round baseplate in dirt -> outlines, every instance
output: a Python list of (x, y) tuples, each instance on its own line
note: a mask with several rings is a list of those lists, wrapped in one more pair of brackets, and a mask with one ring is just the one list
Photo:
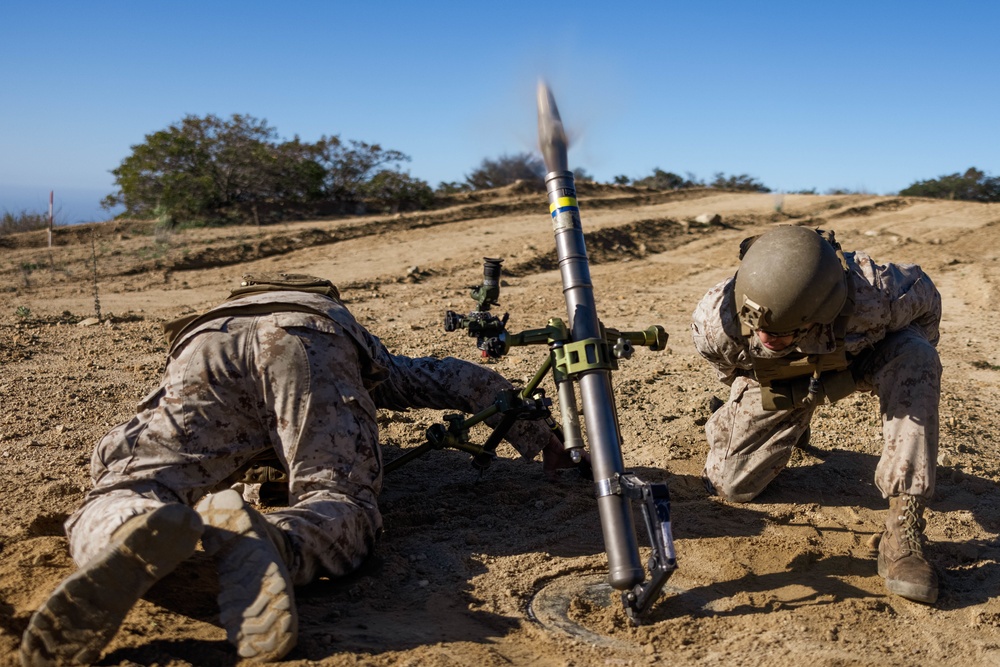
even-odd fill
[(554, 578), (537, 591), (529, 603), (528, 612), (530, 617), (548, 630), (590, 645), (611, 648), (621, 651), (637, 652), (641, 647), (632, 642), (608, 636), (570, 616), (570, 609), (574, 602), (581, 602), (591, 609), (602, 610), (621, 605), (620, 592), (613, 589), (606, 581), (606, 575), (595, 573), (573, 573)]

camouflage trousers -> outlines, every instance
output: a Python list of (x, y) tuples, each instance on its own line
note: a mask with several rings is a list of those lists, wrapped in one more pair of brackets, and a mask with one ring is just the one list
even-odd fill
[[(941, 365), (936, 349), (921, 335), (912, 328), (890, 334), (877, 345), (858, 381), (858, 391), (872, 391), (879, 398), (884, 445), (875, 473), (875, 484), (884, 497), (905, 493), (929, 499), (934, 490), (939, 429), (938, 423)], [(729, 400), (712, 415), (705, 427), (709, 447), (704, 476), (718, 494), (733, 502), (747, 502), (757, 496), (787, 465), (794, 447), (810, 425), (815, 408), (807, 407), (781, 411), (762, 410), (759, 384), (751, 378), (739, 377), (733, 382)]]
[(289, 507), (266, 515), (267, 520), (284, 531), (293, 552), (288, 566), (295, 584), (306, 584), (321, 571), (338, 576), (355, 569), (369, 553), (383, 522), (375, 501), (382, 484), (382, 463), (378, 442), (375, 405), (362, 384), (357, 346), (332, 320), (295, 311), (260, 316), (219, 318), (196, 328), (172, 355), (160, 386), (140, 403), (137, 416), (113, 429), (96, 445), (91, 464), (95, 484), (80, 509), (66, 521), (71, 553), (78, 565), (88, 562), (108, 541), (113, 532), (129, 518), (170, 502), (192, 505), (204, 494), (227, 487), (236, 472), (257, 455), (273, 449), (289, 472)]

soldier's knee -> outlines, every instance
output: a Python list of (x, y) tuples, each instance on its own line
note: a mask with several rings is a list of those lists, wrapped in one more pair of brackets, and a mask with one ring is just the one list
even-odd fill
[(923, 336), (912, 334), (905, 336), (897, 349), (895, 358), (905, 360), (906, 365), (911, 368), (940, 369), (941, 365), (939, 354), (935, 346)]
[(718, 495), (729, 502), (741, 504), (751, 502), (760, 492), (760, 490), (755, 490), (749, 491), (736, 488), (724, 488), (717, 491)]
[(941, 367), (940, 357), (936, 348), (927, 340), (920, 338), (910, 348), (907, 352), (907, 357), (912, 359), (912, 363), (928, 369), (936, 370), (940, 373)]
[(714, 479), (706, 470), (702, 476), (706, 489), (710, 495), (716, 495), (729, 502), (738, 503), (747, 503), (754, 499), (762, 490), (761, 488), (750, 488), (745, 482), (741, 484), (739, 481)]

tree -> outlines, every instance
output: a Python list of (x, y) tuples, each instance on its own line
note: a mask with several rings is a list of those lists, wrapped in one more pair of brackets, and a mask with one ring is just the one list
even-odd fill
[(625, 175), (618, 175), (613, 178), (613, 183), (617, 185), (627, 185), (632, 181), (629, 177)]
[(120, 190), (101, 202), (106, 208), (124, 204), (126, 215), (143, 218), (162, 213), (174, 219), (224, 216), (233, 208), (249, 206), (266, 197), (274, 190), (275, 163), (277, 159), (272, 143), (276, 132), (262, 120), (237, 114), (227, 121), (212, 115), (201, 118), (189, 115), (179, 123), (145, 137), (146, 142), (132, 147), (133, 152), (112, 173)]
[(971, 167), (963, 174), (955, 173), (941, 176), (936, 179), (917, 181), (899, 192), (900, 195), (976, 201), (985, 202), (995, 202), (1000, 201), (1000, 177), (990, 177), (976, 167)]
[(325, 169), (324, 192), (327, 199), (349, 203), (359, 202), (363, 197), (364, 185), (386, 166), (408, 161), (410, 157), (399, 151), (383, 149), (379, 144), (371, 144), (361, 141), (349, 140), (346, 145), (337, 136), (329, 137), (324, 136), (315, 144), (319, 164)]
[(383, 212), (393, 213), (405, 210), (417, 210), (427, 208), (432, 204), (434, 195), (428, 184), (424, 181), (412, 177), (408, 174), (386, 169), (381, 171), (376, 174), (362, 186), (361, 191), (366, 201), (370, 202)]
[(546, 171), (545, 165), (540, 158), (529, 153), (521, 153), (512, 156), (504, 155), (495, 160), (484, 159), (479, 166), (466, 176), (466, 180), (473, 189), (487, 189), (505, 186), (520, 180), (541, 182), (544, 178)]
[(212, 114), (203, 118), (191, 115), (164, 130), (147, 135), (144, 143), (132, 146), (132, 153), (113, 171), (119, 191), (102, 200), (105, 207), (125, 205), (124, 215), (135, 217), (157, 217), (169, 221), (209, 220), (216, 221), (258, 219), (258, 207), (279, 219), (322, 210), (326, 212), (352, 210), (369, 198), (379, 209), (429, 205), (427, 184), (398, 171), (398, 164), (410, 158), (403, 153), (360, 141), (342, 142), (338, 136), (324, 136), (315, 143), (302, 142), (297, 136), (292, 141), (279, 141), (275, 129), (262, 120), (237, 114), (225, 121)]

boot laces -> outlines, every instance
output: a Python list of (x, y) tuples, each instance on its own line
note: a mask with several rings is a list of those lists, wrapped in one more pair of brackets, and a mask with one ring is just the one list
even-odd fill
[(916, 498), (911, 496), (905, 499), (900, 509), (901, 513), (898, 518), (901, 530), (900, 536), (906, 548), (917, 554), (922, 554), (923, 533), (926, 523), (922, 516), (922, 508)]

